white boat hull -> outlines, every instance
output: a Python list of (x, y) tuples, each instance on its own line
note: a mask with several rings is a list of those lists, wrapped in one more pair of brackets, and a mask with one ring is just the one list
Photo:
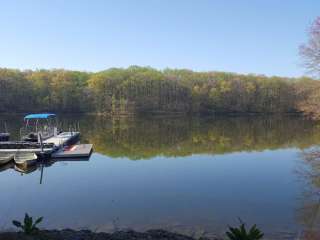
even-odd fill
[(3, 154), (1, 155), (0, 156), (0, 165), (4, 165), (8, 163), (14, 159), (14, 154)]

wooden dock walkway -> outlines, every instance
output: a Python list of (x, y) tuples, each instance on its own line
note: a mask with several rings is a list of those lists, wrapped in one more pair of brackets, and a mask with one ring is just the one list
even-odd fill
[(78, 144), (76, 145), (68, 146), (63, 148), (52, 154), (52, 158), (76, 158), (89, 157), (91, 154), (93, 149), (93, 145), (91, 144)]

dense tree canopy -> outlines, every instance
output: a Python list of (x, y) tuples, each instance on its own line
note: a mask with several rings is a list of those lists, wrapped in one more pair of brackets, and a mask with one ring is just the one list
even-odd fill
[(125, 69), (119, 68), (112, 68), (105, 71), (95, 73), (61, 70), (22, 71), (10, 69), (0, 69), (0, 112), (30, 112), (43, 111), (74, 112), (79, 113), (84, 112), (108, 114), (132, 114), (149, 112), (156, 113), (200, 113), (204, 114), (223, 113), (282, 113), (315, 111), (316, 107), (311, 102), (315, 87), (319, 89), (319, 82), (308, 78), (295, 79), (291, 78), (269, 77), (258, 75), (244, 75), (221, 72), (198, 72), (182, 69), (166, 69), (161, 71), (148, 67), (133, 66)]

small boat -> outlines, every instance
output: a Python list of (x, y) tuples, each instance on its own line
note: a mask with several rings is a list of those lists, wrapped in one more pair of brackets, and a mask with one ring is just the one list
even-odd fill
[(14, 154), (10, 153), (1, 153), (0, 156), (0, 165), (4, 165), (8, 163), (14, 159)]
[(38, 158), (36, 154), (31, 152), (17, 152), (14, 156), (14, 160), (16, 165), (24, 166), (27, 167), (36, 164)]
[[(6, 141), (10, 138), (0, 138), (0, 153), (10, 153), (15, 155), (14, 159), (17, 164), (26, 164), (28, 165), (36, 163), (36, 158), (34, 154), (37, 154), (41, 159), (44, 157), (50, 157), (54, 153), (67, 146), (78, 143), (80, 138), (80, 132), (76, 130), (78, 126), (70, 127), (68, 132), (64, 132), (59, 129), (56, 115), (52, 113), (41, 113), (39, 114), (27, 114), (24, 118), (25, 127), (20, 129), (20, 140), (16, 141)], [(89, 154), (85, 155), (89, 157)]]
[(11, 161), (5, 164), (1, 165), (0, 166), (0, 172), (1, 172), (5, 171), (14, 167), (14, 163)]
[(24, 118), (25, 124), (24, 128), (20, 128), (20, 135), (22, 136), (21, 140), (27, 142), (40, 142), (39, 139), (39, 133), (41, 136), (43, 141), (54, 136), (58, 134), (57, 122), (56, 115), (52, 113), (42, 113), (40, 114), (30, 114), (25, 116)]

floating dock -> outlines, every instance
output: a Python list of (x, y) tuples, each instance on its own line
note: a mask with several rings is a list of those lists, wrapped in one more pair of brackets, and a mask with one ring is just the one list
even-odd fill
[(6, 153), (27, 152), (32, 152), (38, 155), (42, 153), (49, 155), (61, 149), (65, 146), (69, 145), (74, 144), (79, 141), (80, 136), (80, 132), (62, 132), (62, 133), (44, 140), (42, 144), (38, 142), (13, 141), (7, 142), (0, 142), (0, 153), (2, 152)]
[[(5, 155), (2, 159), (1, 163), (6, 163), (11, 159), (7, 159), (6, 155), (12, 156), (13, 154), (16, 164), (22, 164), (31, 163), (34, 159), (34, 166), (37, 160), (48, 160), (53, 158), (58, 159), (82, 159), (91, 157), (93, 144), (79, 144), (80, 136), (80, 132), (76, 131), (70, 127), (68, 132), (62, 132), (58, 130), (57, 124), (56, 115), (52, 113), (43, 113), (39, 114), (30, 114), (24, 117), (25, 127), (20, 129), (20, 141), (10, 141), (10, 134), (8, 134), (5, 125), (5, 133), (0, 133), (0, 154)], [(46, 121), (44, 122), (40, 123), (40, 121)]]
[(93, 145), (91, 144), (76, 144), (78, 145), (73, 145), (62, 148), (54, 153), (50, 156), (54, 159), (59, 158), (85, 158), (90, 156), (92, 152), (93, 148)]
[(49, 154), (55, 149), (55, 146), (52, 144), (44, 144), (43, 147), (43, 149), (39, 143), (35, 143), (19, 141), (11, 141), (9, 142), (0, 142), (0, 153), (7, 153), (26, 152), (32, 152), (38, 154), (39, 154), (42, 152)]
[(63, 132), (55, 136), (51, 137), (43, 141), (43, 143), (52, 144), (52, 142), (55, 146), (60, 147), (74, 143), (78, 141), (80, 137), (80, 133), (78, 132)]

